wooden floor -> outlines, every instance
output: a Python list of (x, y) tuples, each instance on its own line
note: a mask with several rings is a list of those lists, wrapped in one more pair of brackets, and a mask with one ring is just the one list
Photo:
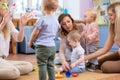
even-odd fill
[[(73, 77), (67, 78), (65, 77), (61, 79), (55, 79), (58, 80), (120, 80), (120, 74), (106, 74), (102, 73), (99, 69), (98, 71), (92, 72), (85, 71), (84, 73), (79, 74), (79, 76), (77, 77)], [(36, 61), (35, 54), (10, 54), (8, 58), (6, 59), (13, 60), (17, 60), (24, 61), (22, 60), (27, 61), (28, 61), (32, 63), (34, 66), (35, 68), (37, 66)], [(19, 78), (16, 80), (38, 80), (38, 71), (37, 70), (33, 72), (32, 72), (27, 75), (23, 75)]]
[(30, 53), (30, 54), (23, 53), (19, 53), (17, 54), (10, 54), (7, 59), (12, 60), (18, 60), (31, 61), (36, 61), (35, 54)]

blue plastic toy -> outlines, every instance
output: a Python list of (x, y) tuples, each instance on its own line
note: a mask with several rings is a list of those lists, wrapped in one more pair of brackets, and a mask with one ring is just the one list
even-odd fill
[(71, 75), (70, 71), (68, 70), (66, 73), (66, 77), (69, 78)]

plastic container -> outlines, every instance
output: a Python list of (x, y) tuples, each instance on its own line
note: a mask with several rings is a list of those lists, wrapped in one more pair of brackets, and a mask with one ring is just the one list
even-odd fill
[(68, 70), (66, 73), (66, 77), (69, 78), (71, 75), (70, 71)]

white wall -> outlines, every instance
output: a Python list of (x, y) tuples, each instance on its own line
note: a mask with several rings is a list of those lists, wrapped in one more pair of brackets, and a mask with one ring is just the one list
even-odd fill
[(76, 20), (83, 20), (83, 16), (84, 12), (87, 8), (93, 8), (93, 0), (64, 0), (63, 4), (64, 2), (64, 8), (67, 8), (68, 9), (68, 13), (71, 14), (72, 17)]
[(80, 14), (81, 12), (80, 19), (80, 20), (84, 20), (84, 14), (85, 10), (89, 8), (93, 8), (93, 0), (80, 0), (80, 12), (81, 10)]
[(64, 8), (66, 8), (67, 9), (69, 14), (76, 20), (80, 20), (80, 14), (81, 16), (80, 11), (80, 0), (64, 0), (64, 6), (63, 4)]

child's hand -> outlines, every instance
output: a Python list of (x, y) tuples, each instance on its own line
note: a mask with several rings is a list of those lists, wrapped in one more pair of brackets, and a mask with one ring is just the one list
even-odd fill
[(85, 34), (84, 36), (87, 41), (89, 41), (90, 40), (88, 36)]
[(120, 49), (120, 40), (116, 40), (115, 42), (118, 46)]
[(69, 66), (72, 68), (74, 68), (76, 65), (76, 63), (73, 63)]
[(66, 71), (70, 69), (69, 65), (66, 61), (62, 61), (63, 69)]
[(84, 30), (81, 34), (82, 37), (85, 37), (85, 32)]
[(33, 15), (30, 13), (26, 13), (23, 15), (24, 14), (20, 14), (20, 26), (23, 26), (21, 27), (25, 26), (28, 21), (33, 18)]
[(85, 25), (84, 23), (83, 23), (78, 24), (81, 26), (83, 26), (84, 29)]

